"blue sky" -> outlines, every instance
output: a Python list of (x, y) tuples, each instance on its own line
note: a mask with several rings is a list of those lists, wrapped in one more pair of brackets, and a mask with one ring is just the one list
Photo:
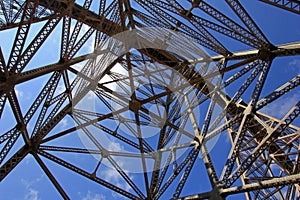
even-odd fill
[[(59, 199), (60, 196), (44, 173), (30, 154), (0, 183), (0, 193), (3, 200), (25, 199), (23, 200)], [(292, 42), (299, 41), (300, 35), (299, 20), (296, 14), (286, 12), (278, 8), (268, 6), (260, 2), (243, 0), (241, 2), (253, 17), (259, 26), (272, 43), (276, 45)], [(92, 200), (113, 199), (123, 199), (125, 198), (72, 172), (61, 167), (46, 159), (42, 159), (68, 194), (73, 199)], [(300, 56), (295, 56), (291, 58), (275, 58), (265, 86), (261, 96), (265, 96), (295, 76), (300, 73)], [(42, 66), (56, 62), (59, 58), (61, 27), (61, 22), (53, 32), (30, 63), (26, 70), (32, 69), (38, 66)], [(16, 90), (21, 106), (22, 112), (26, 113), (32, 102), (51, 75), (46, 75), (41, 77), (17, 86)], [(209, 191), (210, 186), (207, 185), (208, 180), (203, 163), (200, 158), (195, 164), (186, 185), (183, 190), (182, 195)], [(282, 118), (289, 108), (295, 104), (300, 98), (300, 93), (299, 88), (266, 107), (262, 111), (270, 115), (278, 118)], [(230, 142), (227, 134), (221, 134), (211, 152), (211, 155), (219, 176), (230, 149)], [(68, 155), (58, 153), (54, 155), (58, 155), (86, 169), (93, 170), (97, 163), (97, 156), (87, 155)], [(103, 165), (99, 174), (102, 178), (124, 189), (132, 192), (132, 190), (117, 173), (110, 168)], [(6, 59), (8, 58), (16, 30), (9, 30), (0, 33), (1, 38), (5, 38), (0, 41), (0, 45)], [(15, 122), (13, 115), (7, 103), (1, 121), (0, 119), (1, 134), (9, 130), (14, 126)], [(47, 143), (48, 145), (83, 146), (82, 142), (78, 136), (69, 136)], [(65, 118), (49, 135), (62, 131), (74, 126), (74, 124), (70, 118)], [(242, 46), (230, 39), (221, 36), (228, 49), (233, 49), (237, 51), (247, 49), (251, 47)], [(142, 179), (142, 174), (132, 173), (128, 176), (140, 185), (142, 192), (145, 192)], [(89, 40), (83, 48), (79, 51), (79, 55), (92, 51), (93, 41)], [(32, 26), (27, 40), (30, 41), (43, 23), (39, 23)], [(109, 148), (115, 151), (124, 151), (125, 147), (117, 143), (111, 143)], [(226, 88), (226, 92), (232, 96), (241, 82), (238, 82), (230, 87)], [(23, 145), (21, 137), (8, 156), (9, 157)], [(64, 88), (62, 80), (58, 88), (56, 94), (63, 92)], [(163, 200), (172, 194), (174, 190), (170, 189), (162, 197)], [(224, 7), (224, 2), (218, 2), (215, 6), (222, 9), (229, 10)], [(28, 129), (30, 133), (33, 128), (35, 120), (31, 120), (34, 122), (28, 124)], [(243, 195), (236, 195), (227, 199), (240, 199), (244, 197)], [(246, 93), (242, 98), (246, 100), (251, 91)], [(107, 126), (111, 126), (111, 122), (107, 121), (102, 123)], [(82, 62), (73, 68), (79, 68), (83, 66)], [(190, 122), (185, 129), (192, 130)], [(228, 13), (232, 18), (237, 20), (233, 13)], [(295, 125), (300, 125), (299, 119), (295, 121)], [(87, 27), (85, 25), (82, 32), (87, 31)], [(176, 188), (174, 184), (169, 188)], [(124, 132), (127, 127), (122, 127)], [(225, 76), (227, 79), (231, 73)], [(4, 144), (0, 144), (1, 149)]]

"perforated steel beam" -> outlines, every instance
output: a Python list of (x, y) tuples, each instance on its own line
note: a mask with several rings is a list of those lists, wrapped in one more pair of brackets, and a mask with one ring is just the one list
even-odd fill
[(282, 9), (286, 9), (285, 10), (293, 12), (297, 14), (300, 14), (300, 2), (297, 0), (259, 0), (262, 2), (278, 7)]

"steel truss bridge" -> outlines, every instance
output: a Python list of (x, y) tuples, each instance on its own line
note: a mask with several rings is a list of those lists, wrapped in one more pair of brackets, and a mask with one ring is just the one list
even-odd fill
[[(260, 21), (248, 8), (252, 5), (264, 7), (295, 18), (298, 24), (290, 24), (299, 28), (300, 1), (296, 0), (259, 0), (250, 2), (234, 0), (214, 1), (192, 0), (183, 1), (163, 0), (26, 0), (0, 0), (0, 20), (1, 40), (11, 41), (11, 45), (2, 45), (0, 51), (0, 146), (0, 188), (10, 179), (10, 175), (21, 169), (17, 167), (28, 155), (34, 159), (63, 199), (74, 199), (68, 192), (68, 188), (54, 171), (71, 171), (79, 177), (83, 177), (94, 184), (99, 184), (99, 191), (109, 190), (130, 199), (225, 199), (241, 193), (247, 199), (297, 199), (300, 194), (300, 123), (299, 119), (300, 109), (299, 93), (300, 75), (289, 69), (289, 63), (300, 58), (300, 41), (289, 41), (289, 37), (284, 38), (285, 43), (281, 44), (271, 41)], [(102, 50), (108, 40), (121, 32), (139, 30), (144, 47), (126, 52), (108, 63), (107, 52)], [(268, 113), (268, 108), (283, 99), (287, 101), (294, 96), (299, 97), (280, 117)], [(119, 158), (134, 158), (142, 170), (137, 176), (126, 170)], [(94, 95), (97, 109), (87, 110), (76, 107), (89, 94)], [(111, 169), (124, 184), (118, 185), (104, 175), (105, 166), (110, 165)], [(25, 102), (18, 88), (26, 83), (35, 95)], [(178, 74), (188, 81), (189, 91), (183, 86), (170, 90), (166, 86), (179, 84), (173, 73)], [(97, 139), (96, 134), (104, 135), (123, 148), (110, 148)], [(195, 46), (190, 46), (174, 36), (172, 30), (191, 39)], [(90, 146), (75, 142), (79, 132), (91, 142)], [(156, 42), (166, 45), (176, 53), (147, 45)], [(228, 138), (227, 144), (219, 141), (209, 150), (209, 141), (219, 138)], [(145, 128), (158, 129), (158, 134), (146, 138)], [(150, 110), (152, 105), (161, 107), (166, 115)], [(83, 165), (73, 157), (81, 155), (88, 156)], [(285, 65), (276, 70), (275, 62), (285, 58)], [(57, 55), (53, 61), (42, 62), (51, 53)], [(213, 112), (217, 106), (223, 109), (215, 117)], [(197, 58), (197, 44), (204, 49)], [(140, 81), (148, 84), (135, 88), (135, 83)], [(154, 30), (165, 30), (170, 36), (162, 37), (162, 32)], [(71, 122), (63, 129), (58, 128), (66, 121)], [(221, 84), (217, 88), (214, 80), (217, 76)], [(116, 52), (119, 46), (112, 46), (109, 51)], [(175, 92), (182, 94), (182, 99), (174, 97)], [(289, 74), (284, 78), (282, 74), (285, 68)], [(202, 117), (197, 116), (200, 109)], [(192, 187), (198, 189), (189, 192)], [(131, 115), (123, 115), (126, 111)], [(181, 149), (182, 154), (176, 156)], [(5, 199), (3, 192), (1, 198)]]

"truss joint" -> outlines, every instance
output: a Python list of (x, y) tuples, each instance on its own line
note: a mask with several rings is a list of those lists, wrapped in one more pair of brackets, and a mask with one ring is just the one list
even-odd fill
[(278, 48), (274, 47), (274, 49), (272, 48), (262, 49), (258, 51), (258, 57), (263, 60), (270, 60), (270, 61), (274, 59), (277, 55), (274, 53), (272, 52)]

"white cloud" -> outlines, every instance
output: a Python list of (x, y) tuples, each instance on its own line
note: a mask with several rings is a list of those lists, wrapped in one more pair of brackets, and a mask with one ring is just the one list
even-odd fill
[(95, 39), (90, 40), (90, 43), (86, 44), (88, 45), (88, 50), (89, 52), (93, 52), (94, 50), (95, 43)]
[(123, 147), (119, 144), (121, 143), (114, 142), (110, 142), (107, 150), (112, 151), (124, 151)]
[(281, 118), (285, 116), (290, 109), (299, 101), (300, 97), (300, 92), (298, 92), (291, 95), (289, 95), (282, 97), (263, 108), (261, 111), (272, 116), (277, 118)]
[(30, 91), (23, 88), (18, 88), (20, 89), (15, 88), (15, 92), (18, 99), (21, 104), (26, 102), (32, 99), (32, 93)]
[[(293, 59), (292, 61), (287, 64), (292, 68), (293, 71), (296, 71), (296, 73), (300, 74), (300, 59)], [(290, 69), (288, 72), (290, 73)]]
[[(117, 63), (111, 70), (111, 72), (114, 72), (125, 76), (128, 77), (128, 72), (123, 68), (121, 64)], [(109, 84), (105, 84), (105, 86), (110, 88), (111, 90), (116, 91), (116, 90), (119, 91), (124, 91), (116, 85), (118, 84), (112, 83), (107, 83)], [(99, 83), (103, 83), (108, 82), (113, 80), (110, 76), (106, 75), (99, 81)], [(123, 85), (126, 89), (130, 89), (131, 88), (127, 85)]]
[(89, 190), (86, 195), (86, 196), (81, 199), (84, 200), (105, 200), (106, 198), (105, 196), (101, 194), (97, 194), (97, 193), (95, 194)]
[(293, 59), (290, 63), (289, 61), (289, 65), (295, 66), (295, 65), (299, 67), (300, 67), (300, 59)]
[(24, 96), (24, 92), (19, 90), (15, 89), (16, 94), (18, 98), (19, 99), (23, 97)]
[(33, 185), (39, 182), (44, 178), (44, 174), (40, 174), (42, 175), (36, 178), (32, 181), (24, 180), (26, 179), (21, 179), (21, 182), (25, 187), (27, 191), (27, 192), (24, 197), (24, 200), (40, 200), (39, 195), (39, 191), (33, 188), (32, 185)]
[(23, 179), (21, 179), (21, 183), (28, 189), (32, 187), (32, 185), (33, 185), (39, 182), (43, 179), (44, 175), (45, 174), (41, 174), (41, 176), (34, 179), (35, 180), (30, 181)]
[[(124, 190), (129, 192), (131, 190), (131, 186), (126, 182), (112, 165), (107, 162), (107, 169), (101, 171), (101, 176), (106, 180), (118, 187)], [(123, 152), (125, 148), (118, 143), (116, 142), (111, 141), (113, 142), (110, 142), (106, 150), (118, 152)], [(125, 166), (124, 165), (125, 163), (122, 157), (113, 157), (113, 158), (117, 164), (118, 164), (129, 177), (132, 181), (133, 178), (128, 175), (128, 171), (124, 170)], [(118, 194), (112, 193), (113, 197), (118, 198), (116, 197), (121, 198), (122, 196)]]
[(72, 69), (73, 68), (78, 71), (81, 71), (84, 66), (85, 66), (86, 62), (87, 61), (83, 61), (83, 62), (78, 63), (74, 65), (72, 65)]
[(24, 200), (36, 200), (40, 199), (38, 196), (39, 192), (38, 191), (31, 188), (27, 189), (29, 190), (27, 194), (25, 195)]
[[(127, 182), (123, 181), (123, 179), (115, 169), (111, 168), (108, 169), (101, 172), (101, 173), (105, 180), (109, 181), (111, 183), (117, 187), (118, 187), (128, 192), (131, 190), (131, 187)], [(111, 194), (116, 197), (121, 197), (121, 195), (113, 193)], [(121, 168), (123, 167), (121, 166), (120, 166)], [(129, 178), (132, 179), (132, 177)], [(118, 164), (120, 164), (119, 162)]]
[(68, 126), (69, 124), (67, 119), (65, 118), (61, 120), (61, 127), (64, 128)]
[(25, 164), (27, 165), (31, 163), (32, 159), (32, 157), (31, 156), (27, 156), (23, 159), (25, 160)]
[(65, 92), (66, 89), (64, 83), (60, 82), (57, 87), (56, 92), (57, 94), (61, 94), (61, 93)]

